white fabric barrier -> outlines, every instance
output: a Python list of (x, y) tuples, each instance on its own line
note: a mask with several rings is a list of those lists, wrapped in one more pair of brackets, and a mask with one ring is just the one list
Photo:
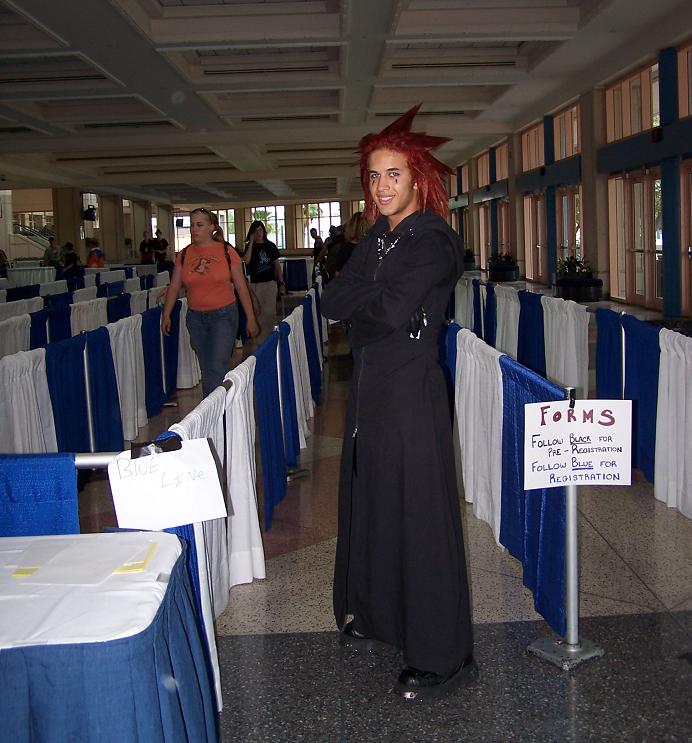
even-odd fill
[(84, 281), (85, 287), (94, 287), (96, 286), (95, 279), (95, 273), (90, 274), (86, 273), (84, 277)]
[(692, 389), (689, 384), (692, 379), (692, 339), (676, 332), (663, 328), (659, 334), (660, 355), (656, 428), (654, 496), (669, 507), (676, 508), (688, 518), (692, 518)]
[[(328, 334), (329, 324), (327, 318), (322, 314), (320, 320), (322, 324), (322, 333), (325, 345), (328, 344)], [(318, 275), (316, 278), (316, 285), (317, 283), (320, 299), (324, 289), (322, 276)]]
[(77, 303), (92, 300), (97, 298), (97, 288), (94, 286), (90, 286), (82, 289), (78, 289), (73, 292), (73, 303)]
[(5, 289), (9, 288), (11, 286), (9, 280), (5, 277), (0, 277), (0, 288)]
[(148, 309), (148, 296), (149, 292), (146, 290), (138, 290), (130, 293), (130, 305), (131, 315), (140, 314)]
[(148, 294), (148, 307), (151, 308), (156, 306), (160, 304), (164, 305), (166, 293), (162, 290), (168, 285), (161, 287), (155, 287), (147, 290)]
[(473, 306), (472, 281), (473, 280), (461, 277), (457, 283), (455, 289), (455, 321), (464, 328), (472, 329), (473, 325)]
[(126, 278), (124, 286), (124, 292), (128, 293), (132, 293), (141, 290), (141, 284), (139, 278), (135, 277), (133, 278)]
[(181, 299), (182, 305), (180, 316), (178, 363), (178, 372), (177, 387), (180, 389), (186, 389), (194, 387), (201, 381), (201, 372), (196, 354), (192, 348), (189, 333), (186, 326), (187, 304), (187, 298)]
[(142, 317), (138, 314), (107, 325), (115, 368), (124, 438), (129, 441), (134, 440), (140, 427), (145, 426), (148, 420), (145, 403), (145, 376), (141, 329)]
[(170, 282), (170, 277), (168, 271), (159, 272), (155, 275), (154, 280), (154, 287), (162, 287), (167, 286)]
[(0, 445), (0, 453), (41, 453), (57, 451), (57, 441), (51, 403), (46, 374), (45, 349), (37, 349), (18, 353), (0, 359)]
[(300, 449), (306, 448), (307, 438), (311, 434), (307, 421), (312, 417), (314, 410), (314, 405), (311, 394), (307, 354), (305, 343), (302, 317), (303, 313), (303, 306), (299, 304), (285, 320), (291, 329), (289, 336), (289, 346), (294, 380)]
[(316, 346), (318, 350), (320, 364), (320, 368), (324, 365), (323, 350), (320, 338), (319, 322), (321, 318), (318, 318), (317, 309), (316, 292), (313, 286), (309, 291), (308, 294), (311, 298), (311, 306), (313, 322), (313, 328)]
[(495, 284), (497, 326), (496, 331), (496, 349), (514, 359), (517, 357), (520, 304), (517, 290), (514, 288)]
[(253, 384), (256, 360), (253, 355), (226, 374), (225, 379), (232, 383), (226, 397), (226, 445), (229, 509), (227, 527), (229, 566), (229, 587), (266, 578), (265, 558), (259, 521), (256, 490), (255, 423), (253, 403)]
[(562, 387), (572, 386), (576, 388), (578, 399), (587, 399), (589, 390), (588, 377), (588, 335), (589, 317), (586, 306), (571, 301), (544, 295), (540, 298), (543, 309), (546, 364), (546, 375), (549, 380)]
[(73, 303), (70, 307), (71, 312), (70, 319), (72, 336), (76, 336), (81, 332), (91, 331), (108, 324), (107, 309), (107, 298), (103, 297), (89, 300), (83, 302)]
[(28, 351), (30, 348), (30, 335), (31, 319), (29, 314), (13, 317), (0, 322), (0, 358), (22, 351)]
[(143, 276), (149, 274), (154, 274), (158, 273), (158, 269), (157, 265), (153, 264), (147, 264), (143, 265), (138, 265), (134, 266), (135, 271), (138, 276)]
[(121, 269), (120, 270), (102, 271), (99, 276), (101, 284), (117, 282), (122, 281), (124, 282), (126, 278), (125, 271)]
[(22, 261), (17, 267), (7, 269), (7, 276), (10, 286), (18, 287), (55, 281), (56, 276), (56, 269), (53, 267), (28, 266), (33, 262)]
[(67, 281), (63, 279), (64, 280), (60, 280), (42, 283), (39, 288), (39, 295), (42, 296), (64, 293), (68, 292)]
[(503, 393), (502, 378), (499, 362), (500, 353), (475, 336), (472, 331), (462, 328), (457, 335), (456, 375), (455, 382), (455, 416), (458, 433), (465, 500), (473, 503), (474, 515), (489, 524), (499, 546), (501, 510)]
[(28, 314), (44, 309), (44, 301), (42, 297), (32, 297), (32, 298), (7, 302), (0, 305), (0, 321), (21, 315)]

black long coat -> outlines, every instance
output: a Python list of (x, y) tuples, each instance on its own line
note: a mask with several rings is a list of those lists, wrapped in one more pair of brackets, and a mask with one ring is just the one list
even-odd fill
[[(342, 272), (326, 286), (320, 307), (327, 318), (351, 321), (350, 339), (354, 354), (354, 371), (345, 429), (340, 475), (338, 537), (334, 581), (334, 608), (337, 624), (342, 627), (346, 614), (354, 614), (360, 632), (403, 649), (406, 665), (443, 674), (457, 668), (471, 651), (472, 639), (467, 577), (456, 480), (447, 387), (439, 361), (438, 336), (451, 292), (463, 269), (463, 249), (455, 232), (433, 212), (417, 212), (402, 221), (384, 245), (395, 243), (386, 255), (380, 236), (388, 232), (387, 218), (380, 218), (355, 250)], [(410, 317), (421, 306), (428, 318), (417, 339), (410, 336)]]

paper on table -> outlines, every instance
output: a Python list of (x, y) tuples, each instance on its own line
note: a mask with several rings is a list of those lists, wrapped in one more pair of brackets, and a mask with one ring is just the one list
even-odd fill
[(55, 549), (53, 555), (45, 559), (48, 553), (43, 551), (43, 560), (36, 559), (42, 557), (39, 543), (34, 543), (25, 551), (17, 571), (27, 568), (38, 567), (31, 574), (17, 576), (30, 583), (35, 584), (66, 585), (98, 585), (108, 578), (116, 569), (126, 563), (132, 562), (138, 555), (143, 555), (141, 546), (135, 547), (130, 543), (123, 543), (116, 539), (110, 540), (97, 552), (90, 540), (86, 539), (64, 545), (57, 542), (53, 543)]

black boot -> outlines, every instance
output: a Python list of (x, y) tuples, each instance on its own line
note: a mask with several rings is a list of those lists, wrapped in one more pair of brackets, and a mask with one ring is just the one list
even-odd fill
[(350, 648), (357, 651), (370, 652), (382, 644), (378, 641), (363, 634), (356, 630), (354, 625), (354, 621), (350, 620), (343, 628), (340, 635), (339, 642), (341, 646)]
[(470, 654), (457, 670), (445, 675), (441, 675), (433, 672), (424, 671), (411, 667), (405, 667), (400, 674), (393, 690), (407, 700), (431, 698), (443, 696), (460, 687), (467, 686), (477, 679), (479, 675), (478, 668), (473, 658)]

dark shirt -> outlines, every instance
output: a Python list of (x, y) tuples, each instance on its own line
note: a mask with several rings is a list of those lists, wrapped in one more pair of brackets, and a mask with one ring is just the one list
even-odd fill
[(263, 243), (254, 243), (250, 260), (247, 267), (251, 282), (256, 283), (260, 283), (275, 280), (275, 275), (274, 262), (281, 256), (277, 247), (272, 241), (265, 240)]

